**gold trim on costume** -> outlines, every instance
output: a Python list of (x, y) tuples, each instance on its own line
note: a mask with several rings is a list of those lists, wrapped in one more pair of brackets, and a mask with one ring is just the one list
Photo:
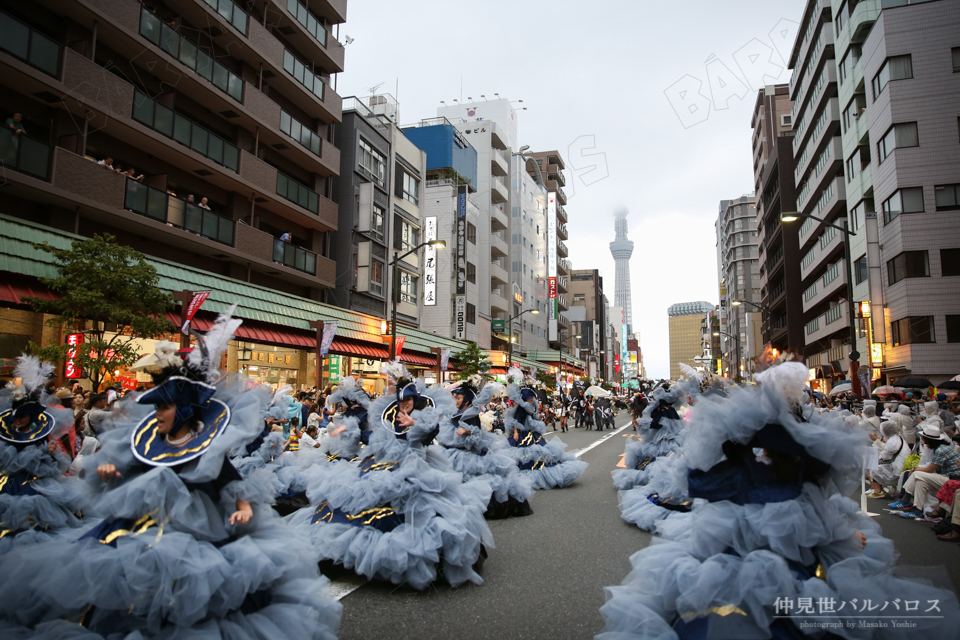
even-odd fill
[(4, 487), (7, 483), (9, 479), (9, 475), (5, 474), (0, 474), (0, 491), (2, 491)]
[(130, 535), (138, 535), (142, 533), (152, 526), (158, 526), (158, 524), (149, 513), (135, 522), (131, 529), (120, 529), (112, 532), (99, 541), (103, 544), (109, 544), (118, 538)]
[(721, 606), (714, 606), (702, 611), (689, 612), (681, 614), (681, 618), (686, 621), (702, 617), (713, 614), (725, 617), (734, 614), (746, 616), (746, 612), (741, 609), (737, 606), (733, 604), (729, 604)]

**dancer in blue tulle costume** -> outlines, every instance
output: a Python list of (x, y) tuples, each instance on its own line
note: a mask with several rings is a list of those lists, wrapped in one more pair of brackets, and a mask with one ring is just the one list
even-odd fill
[[(438, 578), (438, 569), (448, 583), (456, 587), (468, 581), (482, 585), (482, 579), (475, 569), (494, 542), (483, 515), (491, 496), (491, 485), (483, 479), (463, 480), (441, 447), (429, 445), (439, 432), (441, 422), (458, 411), (450, 393), (441, 388), (423, 389), (422, 380), (414, 380), (400, 363), (386, 363), (381, 371), (393, 382), (385, 395), (373, 401), (357, 415), (335, 417), (332, 438), (347, 438), (331, 446), (340, 459), (308, 469), (307, 494), (313, 507), (288, 516), (294, 524), (309, 524), (309, 541), (326, 560), (366, 576), (422, 589)], [(357, 451), (355, 463), (347, 458)], [(362, 429), (364, 414), (367, 429)]]
[[(684, 532), (668, 543), (660, 540), (630, 557), (633, 569), (621, 586), (606, 588), (607, 603), (600, 609), (607, 626), (597, 639), (714, 640), (760, 638), (906, 638), (956, 639), (960, 613), (955, 594), (922, 581), (903, 578), (909, 572), (892, 573), (897, 556), (890, 541), (882, 537), (879, 527), (847, 497), (859, 482), (862, 457), (870, 442), (862, 430), (844, 425), (842, 416), (826, 414), (803, 419), (800, 402), (809, 371), (802, 363), (785, 362), (756, 375), (761, 387), (734, 388), (727, 399), (701, 398), (684, 442), (683, 456), (688, 466), (687, 494), (697, 499)], [(909, 618), (909, 628), (861, 626), (862, 607), (866, 601), (877, 609), (888, 602), (887, 616), (905, 615), (904, 600), (937, 601), (940, 618)], [(840, 623), (825, 631), (822, 622)], [(812, 610), (797, 610), (805, 603), (811, 603)]]
[(524, 379), (519, 369), (514, 368), (509, 371), (511, 382), (507, 389), (507, 396), (515, 403), (506, 413), (504, 425), (510, 446), (509, 451), (523, 474), (530, 479), (534, 489), (549, 489), (569, 486), (586, 471), (587, 463), (577, 459), (575, 452), (567, 452), (563, 443), (556, 437), (548, 441), (544, 438), (545, 424), (539, 418), (538, 400), (535, 386), (537, 382), (531, 378)]
[(481, 424), (480, 413), (483, 407), (503, 391), (502, 385), (494, 382), (486, 382), (481, 375), (472, 375), (469, 379), (459, 382), (451, 391), (457, 405), (457, 413), (442, 422), (437, 442), (445, 448), (455, 470), (463, 474), (464, 479), (481, 478), (490, 483), (493, 492), (484, 517), (491, 519), (525, 516), (533, 513), (528, 501), (534, 492), (530, 479), (520, 472), (514, 459), (507, 450), (506, 439), (502, 436), (486, 431)]
[(654, 390), (651, 401), (640, 420), (637, 438), (628, 440), (625, 450), (624, 463), (627, 468), (613, 471), (614, 484), (619, 488), (618, 499), (622, 518), (646, 531), (653, 531), (665, 519), (689, 511), (692, 501), (681, 489), (686, 469), (679, 452), (685, 436), (686, 422), (680, 415), (699, 393), (700, 377), (693, 375), (682, 380), (671, 387), (661, 387)]
[(44, 385), (53, 371), (53, 366), (32, 356), (23, 355), (19, 359), (13, 376), (21, 381), (19, 385), (11, 382), (0, 393), (0, 555), (18, 545), (45, 539), (58, 529), (80, 526), (86, 500), (81, 480), (64, 475), (71, 462), (69, 458), (50, 443), (50, 438), (58, 438), (73, 425), (73, 412), (61, 407), (48, 407), (44, 402)]
[(93, 504), (89, 512), (101, 519), (60, 535), (52, 541), (18, 547), (0, 558), (0, 638), (158, 638), (331, 639), (336, 637), (342, 607), (325, 593), (327, 581), (317, 571), (318, 554), (309, 545), (305, 533), (286, 525), (270, 507), (272, 478), (268, 472), (255, 472), (242, 479), (227, 457), (253, 441), (262, 430), (261, 409), (270, 398), (238, 375), (221, 380), (217, 367), (238, 322), (224, 315), (184, 360), (177, 356), (175, 343), (158, 343), (156, 386), (115, 409), (101, 437), (102, 450), (91, 458), (87, 480)]

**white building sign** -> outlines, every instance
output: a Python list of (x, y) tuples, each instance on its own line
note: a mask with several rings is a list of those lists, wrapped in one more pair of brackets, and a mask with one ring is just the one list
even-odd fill
[[(429, 245), (425, 249), (423, 299), (424, 306), (435, 306), (437, 303), (437, 294), (436, 290), (437, 284), (437, 249)], [(437, 216), (425, 217), (425, 234), (424, 238), (427, 243), (437, 239), (438, 235)]]

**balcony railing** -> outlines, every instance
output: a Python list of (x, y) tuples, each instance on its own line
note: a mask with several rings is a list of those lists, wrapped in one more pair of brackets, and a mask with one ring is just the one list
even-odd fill
[(806, 324), (806, 334), (809, 335), (814, 333), (819, 330), (819, 326), (820, 315)]
[(321, 77), (314, 74), (312, 70), (308, 68), (288, 50), (285, 49), (283, 66), (285, 71), (291, 75), (295, 80), (320, 99), (319, 100), (323, 101), (325, 83)]
[(55, 78), (59, 78), (61, 55), (61, 46), (55, 41), (5, 13), (0, 13), (0, 49), (45, 73)]
[(327, 42), (327, 33), (322, 24), (312, 13), (310, 13), (305, 5), (297, 0), (287, 0), (287, 10), (325, 49)]
[(319, 196), (317, 193), (293, 178), (279, 171), (278, 170), (276, 190), (277, 194), (311, 212), (317, 215), (319, 204)]
[(128, 210), (166, 224), (186, 230), (211, 240), (230, 246), (234, 245), (234, 221), (230, 219), (157, 189), (128, 178), (126, 184), (124, 207)]
[(316, 275), (316, 254), (310, 251), (292, 244), (283, 242), (277, 239), (274, 244), (274, 250), (273, 257), (274, 261), (302, 272), (312, 275)]
[(817, 295), (818, 288), (818, 284), (816, 281), (810, 285), (804, 293), (804, 299), (807, 303)]
[(190, 148), (213, 161), (235, 172), (239, 171), (239, 149), (222, 138), (167, 107), (153, 100), (139, 90), (135, 90), (132, 112), (133, 119), (158, 132)]
[(3, 167), (46, 181), (50, 180), (50, 169), (51, 147), (47, 144), (23, 134), (14, 134), (9, 128), (5, 128), (0, 131), (0, 161)]
[(286, 112), (281, 110), (280, 130), (319, 157), (321, 157), (322, 139), (319, 135), (304, 125), (298, 120)]
[(835, 280), (840, 274), (840, 261), (831, 266), (827, 271), (822, 277), (822, 281), (824, 286), (826, 286)]
[(248, 14), (233, 0), (204, 0), (205, 3), (213, 9), (243, 35), (246, 36), (248, 27)]
[(157, 46), (185, 66), (193, 71), (239, 103), (243, 103), (243, 82), (240, 77), (189, 40), (183, 37), (174, 29), (144, 7), (141, 11), (141, 18), (139, 30), (140, 35)]
[(839, 304), (829, 309), (823, 316), (826, 325), (830, 324), (838, 320), (842, 317), (843, 308), (843, 304)]

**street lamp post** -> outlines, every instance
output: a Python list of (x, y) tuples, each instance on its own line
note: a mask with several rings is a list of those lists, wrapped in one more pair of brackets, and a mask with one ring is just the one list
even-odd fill
[(391, 296), (392, 300), (391, 319), (391, 336), (389, 357), (391, 361), (396, 360), (396, 338), (397, 316), (397, 306), (399, 294), (399, 271), (398, 262), (404, 258), (427, 246), (432, 246), (437, 249), (445, 247), (445, 241), (441, 240), (431, 240), (433, 241), (423, 242), (400, 256), (396, 250), (393, 259), (389, 264), (392, 271), (392, 277)]
[(795, 212), (781, 213), (781, 221), (785, 223), (793, 222), (801, 218), (811, 218), (840, 231), (844, 234), (844, 259), (846, 263), (848, 309), (850, 338), (851, 342), (849, 358), (850, 362), (850, 376), (852, 391), (858, 395), (863, 395), (857, 373), (859, 366), (859, 353), (856, 349), (857, 339), (855, 304), (853, 290), (853, 275), (850, 248), (851, 237), (856, 236), (856, 233), (849, 230), (847, 216), (843, 217), (842, 226), (835, 225), (813, 215)]
[[(761, 329), (763, 326), (763, 319), (762, 314), (766, 313), (769, 320), (769, 308), (759, 305), (748, 300), (731, 300), (731, 306), (738, 307), (744, 304), (749, 304), (761, 313)], [(740, 318), (738, 312), (737, 317), (737, 334), (740, 335)], [(741, 354), (738, 351), (738, 361), (739, 363)], [(755, 344), (754, 351), (757, 349)], [(754, 356), (756, 356), (755, 352)]]
[(512, 347), (513, 343), (512, 334), (512, 321), (525, 314), (530, 313), (537, 316), (540, 313), (538, 309), (531, 308), (521, 312), (508, 320), (508, 370), (512, 364)]

